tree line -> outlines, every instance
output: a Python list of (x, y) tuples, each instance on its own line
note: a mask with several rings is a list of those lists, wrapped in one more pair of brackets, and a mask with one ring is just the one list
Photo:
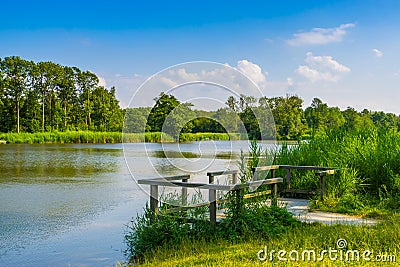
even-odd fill
[(109, 131), (122, 131), (123, 113), (115, 96), (115, 88), (113, 87), (109, 90), (99, 84), (99, 78), (93, 73), (89, 71), (83, 71), (76, 67), (63, 66), (52, 62), (36, 62), (25, 60), (17, 56), (10, 56), (0, 60), (0, 132), (34, 132), (80, 130)]
[[(364, 127), (384, 127), (398, 131), (400, 127), (400, 117), (392, 113), (364, 110), (360, 112), (350, 107), (342, 111), (337, 107), (332, 107), (315, 97), (310, 106), (303, 109), (303, 100), (294, 94), (281, 97), (264, 97), (257, 99), (255, 97), (242, 95), (238, 97), (230, 96), (226, 102), (226, 106), (215, 111), (196, 110), (191, 103), (182, 103), (172, 95), (161, 93), (155, 100), (155, 105), (151, 107), (121, 109), (115, 95), (116, 88), (107, 89), (99, 84), (99, 78), (91, 71), (83, 71), (76, 67), (63, 66), (52, 62), (36, 62), (25, 60), (15, 55), (0, 60), (0, 132), (43, 132), (80, 130), (126, 132), (166, 132), (178, 140), (180, 133), (199, 133), (203, 132), (224, 133), (234, 133), (246, 131), (251, 139), (269, 138), (276, 134), (277, 139), (295, 140), (309, 137), (314, 133), (332, 128), (357, 129)], [(263, 114), (272, 113), (275, 124), (274, 129), (260, 127), (260, 124), (270, 124), (270, 121), (259, 122), (258, 114)]]
[[(318, 98), (314, 98), (309, 107), (303, 108), (303, 100), (295, 95), (289, 95), (282, 97), (264, 97), (257, 99), (251, 96), (229, 97), (226, 102), (226, 106), (215, 111), (193, 110), (191, 103), (182, 103), (172, 95), (161, 93), (159, 97), (155, 98), (156, 103), (153, 108), (130, 108), (126, 109), (125, 126), (124, 132), (165, 132), (176, 138), (182, 133), (199, 133), (203, 132), (228, 133), (241, 132), (240, 128), (243, 124), (250, 139), (260, 139), (261, 135), (259, 121), (256, 116), (257, 113), (270, 112), (273, 116), (275, 126), (274, 131), (277, 139), (286, 140), (297, 140), (310, 138), (314, 133), (338, 128), (349, 130), (355, 130), (367, 127), (383, 127), (400, 131), (400, 117), (392, 113), (387, 113), (380, 111), (370, 111), (366, 109), (360, 112), (351, 107), (341, 111), (338, 107), (331, 107)], [(175, 127), (168, 127), (171, 123)]]

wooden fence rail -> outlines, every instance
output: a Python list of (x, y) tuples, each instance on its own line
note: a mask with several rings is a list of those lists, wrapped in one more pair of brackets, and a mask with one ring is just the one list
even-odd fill
[[(159, 199), (159, 186), (172, 187), (181, 187), (182, 193), (182, 198), (181, 203), (184, 209), (201, 207), (202, 206), (209, 206), (210, 222), (212, 225), (216, 225), (217, 209), (217, 191), (234, 191), (238, 192), (246, 188), (257, 188), (262, 185), (272, 185), (273, 203), (275, 206), (278, 192), (278, 184), (283, 182), (283, 178), (275, 177), (275, 171), (279, 169), (286, 169), (285, 186), (284, 193), (305, 193), (310, 191), (307, 190), (292, 189), (290, 184), (291, 176), (291, 169), (316, 171), (315, 174), (320, 178), (320, 197), (322, 198), (325, 193), (326, 176), (335, 173), (335, 169), (325, 167), (311, 166), (274, 165), (257, 167), (253, 169), (253, 180), (248, 182), (238, 183), (238, 178), (239, 170), (231, 170), (207, 172), (208, 179), (208, 183), (190, 182), (190, 175), (182, 175), (138, 180), (138, 184), (143, 184), (150, 185), (150, 209), (156, 214), (158, 213)], [(209, 201), (206, 203), (187, 206), (187, 188), (207, 189), (209, 193)], [(223, 175), (232, 175), (232, 182), (228, 184), (215, 184), (214, 178)], [(265, 179), (260, 179), (262, 171), (271, 171), (271, 178)], [(267, 189), (266, 191), (251, 194), (247, 197), (253, 197), (267, 193)], [(171, 208), (169, 212), (180, 210), (182, 208)]]

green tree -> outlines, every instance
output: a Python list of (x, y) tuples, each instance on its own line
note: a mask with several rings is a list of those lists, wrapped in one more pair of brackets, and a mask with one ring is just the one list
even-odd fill
[(93, 73), (89, 71), (85, 71), (83, 72), (76, 68), (74, 68), (76, 77), (76, 84), (80, 93), (79, 101), (82, 108), (84, 112), (85, 116), (84, 115), (85, 121), (86, 129), (90, 129), (91, 125), (91, 115), (93, 108), (93, 104), (91, 100), (92, 98), (92, 94), (94, 90), (98, 85), (99, 81), (98, 77)]
[(15, 127), (18, 134), (20, 131), (20, 115), (21, 107), (24, 103), (26, 93), (29, 88), (28, 81), (28, 68), (29, 62), (26, 61), (16, 56), (11, 57), (7, 57), (3, 60), (1, 65), (2, 71), (6, 74), (4, 83), (6, 87), (5, 88), (6, 97), (9, 97), (14, 107)]
[(147, 119), (151, 111), (151, 107), (140, 107), (138, 108), (127, 108), (125, 111), (124, 127), (123, 131), (126, 133), (142, 133), (146, 131), (147, 132), (151, 130), (149, 125), (147, 123)]
[(262, 106), (265, 106), (267, 102), (269, 104), (267, 105), (272, 107), (272, 112), (275, 122), (276, 130), (279, 138), (284, 139), (298, 139), (306, 132), (307, 128), (305, 122), (304, 113), (302, 107), (303, 100), (296, 96), (287, 96), (285, 97), (277, 97), (262, 101)]
[(237, 111), (238, 107), (238, 102), (235, 97), (231, 96), (229, 96), (225, 104), (232, 110), (235, 111)]
[(156, 102), (150, 113), (148, 117), (147, 124), (147, 129), (152, 132), (165, 132), (171, 135), (176, 139), (179, 138), (179, 133), (190, 132), (193, 127), (192, 121), (195, 117), (193, 111), (189, 108), (193, 105), (189, 103), (182, 103), (178, 100), (172, 95), (168, 95), (164, 93), (161, 93), (160, 96), (154, 99)]

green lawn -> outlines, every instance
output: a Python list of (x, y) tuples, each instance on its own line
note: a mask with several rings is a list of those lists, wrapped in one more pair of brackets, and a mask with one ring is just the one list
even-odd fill
[[(336, 225), (330, 226), (319, 224), (306, 224), (290, 227), (278, 235), (263, 239), (259, 239), (255, 237), (246, 237), (238, 241), (228, 241), (221, 239), (211, 241), (186, 239), (181, 243), (173, 246), (169, 245), (162, 246), (155, 250), (145, 254), (144, 261), (140, 266), (263, 266), (399, 266), (400, 258), (400, 215), (395, 215), (374, 226), (362, 226)], [(299, 252), (299, 261), (278, 261), (276, 251), (273, 255), (273, 260), (260, 261), (257, 257), (257, 253), (265, 248), (266, 245), (269, 250), (285, 250), (287, 259), (289, 251), (294, 250)], [(338, 239), (346, 239), (347, 247), (338, 250), (337, 260), (329, 260), (329, 254), (324, 254), (324, 261), (307, 260), (307, 254), (305, 254), (305, 261), (301, 261), (301, 253), (305, 250), (315, 250), (317, 260), (323, 250), (337, 249), (336, 243)], [(397, 262), (378, 262), (374, 260), (376, 255), (382, 255), (395, 255), (390, 259)], [(358, 250), (360, 254), (360, 261), (352, 260), (352, 254), (348, 253), (348, 261), (345, 254), (349, 250)], [(362, 253), (369, 249), (373, 254), (368, 257), (371, 261), (362, 260)], [(342, 260), (340, 260), (340, 250), (343, 252)], [(336, 255), (332, 252), (332, 259)], [(293, 253), (293, 258), (297, 254)]]

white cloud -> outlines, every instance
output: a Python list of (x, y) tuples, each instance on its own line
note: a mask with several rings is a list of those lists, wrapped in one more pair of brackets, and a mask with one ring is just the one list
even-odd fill
[(378, 58), (381, 58), (383, 56), (383, 52), (375, 48), (371, 50), (376, 54), (374, 55)]
[(107, 85), (106, 81), (103, 77), (99, 76), (98, 75), (99, 82), (99, 86), (101, 86), (106, 87)]
[[(152, 106), (155, 98), (162, 92), (166, 92), (174, 94), (181, 102), (192, 101), (197, 97), (206, 97), (211, 104), (220, 103), (218, 107), (223, 106), (227, 98), (233, 93), (237, 96), (241, 94), (250, 95), (254, 96), (258, 98), (262, 96), (262, 90), (270, 87), (267, 82), (266, 77), (267, 73), (258, 65), (247, 60), (243, 59), (238, 61), (236, 65), (232, 67), (228, 64), (220, 65), (206, 62), (190, 63), (186, 65), (177, 65), (154, 76), (147, 77), (134, 74), (128, 76), (117, 74), (102, 74), (101, 76), (106, 84), (116, 86), (117, 90), (117, 96), (122, 107), (127, 107), (128, 105), (132, 107), (145, 106)], [(246, 79), (243, 75), (239, 74), (238, 70), (249, 78), (251, 80)], [(258, 88), (251, 82), (252, 80), (258, 87)]]
[(332, 28), (313, 28), (311, 31), (298, 33), (293, 34), (293, 38), (288, 40), (287, 43), (292, 46), (311, 45), (322, 45), (335, 42), (341, 42), (346, 34), (347, 33), (346, 29), (351, 28), (356, 26), (352, 23), (347, 24), (342, 24), (338, 27)]
[(320, 81), (325, 81), (334, 82), (339, 79), (341, 74), (350, 72), (351, 70), (350, 68), (340, 63), (335, 60), (330, 56), (314, 56), (311, 52), (307, 52), (305, 61), (308, 65), (302, 65), (297, 68), (296, 72), (300, 75), (308, 79), (312, 82)]
[(264, 84), (266, 80), (265, 74), (263, 73), (261, 68), (260, 66), (249, 61), (244, 59), (237, 62), (237, 69), (247, 76), (254, 82), (259, 86)]
[(287, 81), (288, 86), (293, 86), (294, 83), (292, 78), (290, 76), (289, 78), (288, 76)]
[(309, 53), (306, 53), (307, 58), (306, 56), (305, 62), (309, 64), (308, 65), (312, 67), (330, 70), (337, 72), (349, 72), (350, 70), (351, 69), (346, 66), (341, 64), (336, 61), (330, 56), (313, 56), (312, 52), (307, 52)]

